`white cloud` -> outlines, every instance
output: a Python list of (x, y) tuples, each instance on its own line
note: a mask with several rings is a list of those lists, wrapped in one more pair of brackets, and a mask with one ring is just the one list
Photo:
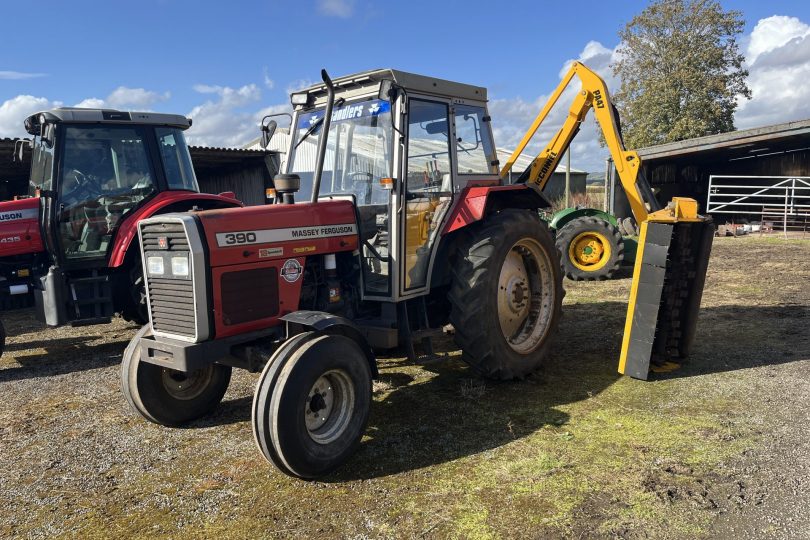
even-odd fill
[(309, 79), (298, 79), (290, 82), (287, 86), (285, 90), (288, 95), (292, 93), (309, 87), (315, 84)]
[(794, 17), (772, 16), (759, 21), (746, 41), (746, 66), (749, 71), (748, 83), (752, 93), (751, 100), (740, 100), (735, 119), (736, 127), (741, 129), (810, 118), (810, 88), (806, 83), (810, 78), (810, 25)]
[(34, 78), (44, 77), (48, 74), (40, 73), (32, 73), (13, 71), (0, 71), (0, 80), (22, 80)]
[(62, 104), (58, 102), (53, 102), (43, 97), (36, 97), (29, 95), (19, 95), (4, 102), (0, 106), (0, 137), (18, 137), (26, 135), (23, 124), (26, 117), (36, 112), (60, 106)]
[(192, 126), (186, 134), (190, 144), (202, 146), (227, 147), (240, 147), (259, 136), (259, 122), (264, 115), (288, 110), (288, 106), (282, 105), (267, 107), (257, 110), (250, 107), (261, 99), (261, 91), (254, 83), (237, 88), (209, 85), (195, 85), (194, 90), (202, 94), (216, 95), (218, 99), (210, 100), (193, 108), (189, 115), (193, 121)]
[(75, 105), (75, 107), (84, 108), (94, 108), (99, 109), (105, 107), (105, 100), (97, 98), (86, 98), (80, 102)]
[(85, 99), (75, 105), (76, 107), (91, 108), (105, 108), (139, 110), (149, 110), (155, 103), (166, 101), (171, 97), (170, 91), (162, 94), (141, 88), (131, 88), (120, 86), (114, 90), (104, 99), (93, 97)]
[[(533, 98), (493, 99), (489, 105), (493, 121), (493, 132), (497, 146), (511, 150), (515, 148), (530, 125), (547, 101), (553, 89), (549, 93)], [(590, 114), (571, 144), (571, 155), (572, 167), (592, 172), (604, 170), (604, 161), (608, 154), (607, 150), (599, 146), (598, 139), (598, 127)], [(573, 60), (581, 61), (600, 75), (611, 89), (617, 88), (618, 83), (609, 66), (616, 60), (617, 50), (608, 48), (596, 41), (589, 41), (576, 59), (570, 59), (564, 63), (559, 72), (560, 79), (566, 74)], [(573, 81), (564, 93), (563, 93), (527, 149), (526, 155), (534, 156), (547, 144), (562, 125), (576, 93), (580, 87), (578, 81)]]
[(267, 68), (266, 65), (263, 69), (263, 74), (265, 88), (272, 89), (275, 87), (275, 81), (269, 77), (269, 73)]
[(348, 18), (352, 16), (354, 11), (355, 0), (318, 0), (317, 4), (319, 13), (326, 16), (331, 16), (343, 18)]

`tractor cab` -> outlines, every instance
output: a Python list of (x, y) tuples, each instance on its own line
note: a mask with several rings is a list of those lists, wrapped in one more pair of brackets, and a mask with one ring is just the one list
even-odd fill
[(433, 248), (448, 211), (462, 190), (469, 185), (495, 185), (499, 183), (497, 161), (487, 109), (485, 88), (386, 69), (366, 72), (335, 79), (332, 103), (326, 84), (318, 84), (291, 96), (294, 108), (285, 172), (300, 177), (300, 191), (295, 195), (298, 202), (313, 202), (330, 198), (351, 198), (357, 208), (363, 270), (363, 295), (365, 299), (394, 300), (421, 295), (430, 289)]
[(61, 108), (34, 114), (25, 120), (26, 129), (32, 136), (32, 162), (28, 194), (41, 200), (40, 218), (47, 248), (54, 262), (66, 267), (81, 267), (94, 266), (109, 259), (114, 237), (123, 218), (164, 190), (199, 191), (183, 132), (192, 123), (186, 118), (178, 115), (70, 108)]

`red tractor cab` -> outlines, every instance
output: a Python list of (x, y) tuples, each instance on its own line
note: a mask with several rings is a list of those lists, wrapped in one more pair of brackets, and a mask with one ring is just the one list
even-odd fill
[(25, 120), (32, 156), (28, 198), (0, 203), (0, 279), (7, 294), (26, 294), (33, 291), (38, 319), (50, 326), (90, 324), (108, 322), (114, 313), (141, 323), (148, 321), (136, 226), (137, 220), (161, 213), (242, 206), (234, 197), (200, 193), (184, 134), (192, 120), (180, 115), (77, 108), (60, 108), (33, 114)]

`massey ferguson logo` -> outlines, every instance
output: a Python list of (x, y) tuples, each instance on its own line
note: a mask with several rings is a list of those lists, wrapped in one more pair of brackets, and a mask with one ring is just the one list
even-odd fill
[(38, 216), (38, 209), (26, 209), (21, 211), (14, 211), (0, 212), (0, 222), (14, 221), (18, 220), (27, 219), (36, 219)]
[(157, 240), (158, 240), (158, 247), (161, 249), (167, 249), (168, 247), (168, 240), (166, 236), (159, 236)]
[(23, 216), (21, 212), (9, 212), (5, 213), (0, 213), (0, 221), (9, 221), (21, 219), (23, 218)]

